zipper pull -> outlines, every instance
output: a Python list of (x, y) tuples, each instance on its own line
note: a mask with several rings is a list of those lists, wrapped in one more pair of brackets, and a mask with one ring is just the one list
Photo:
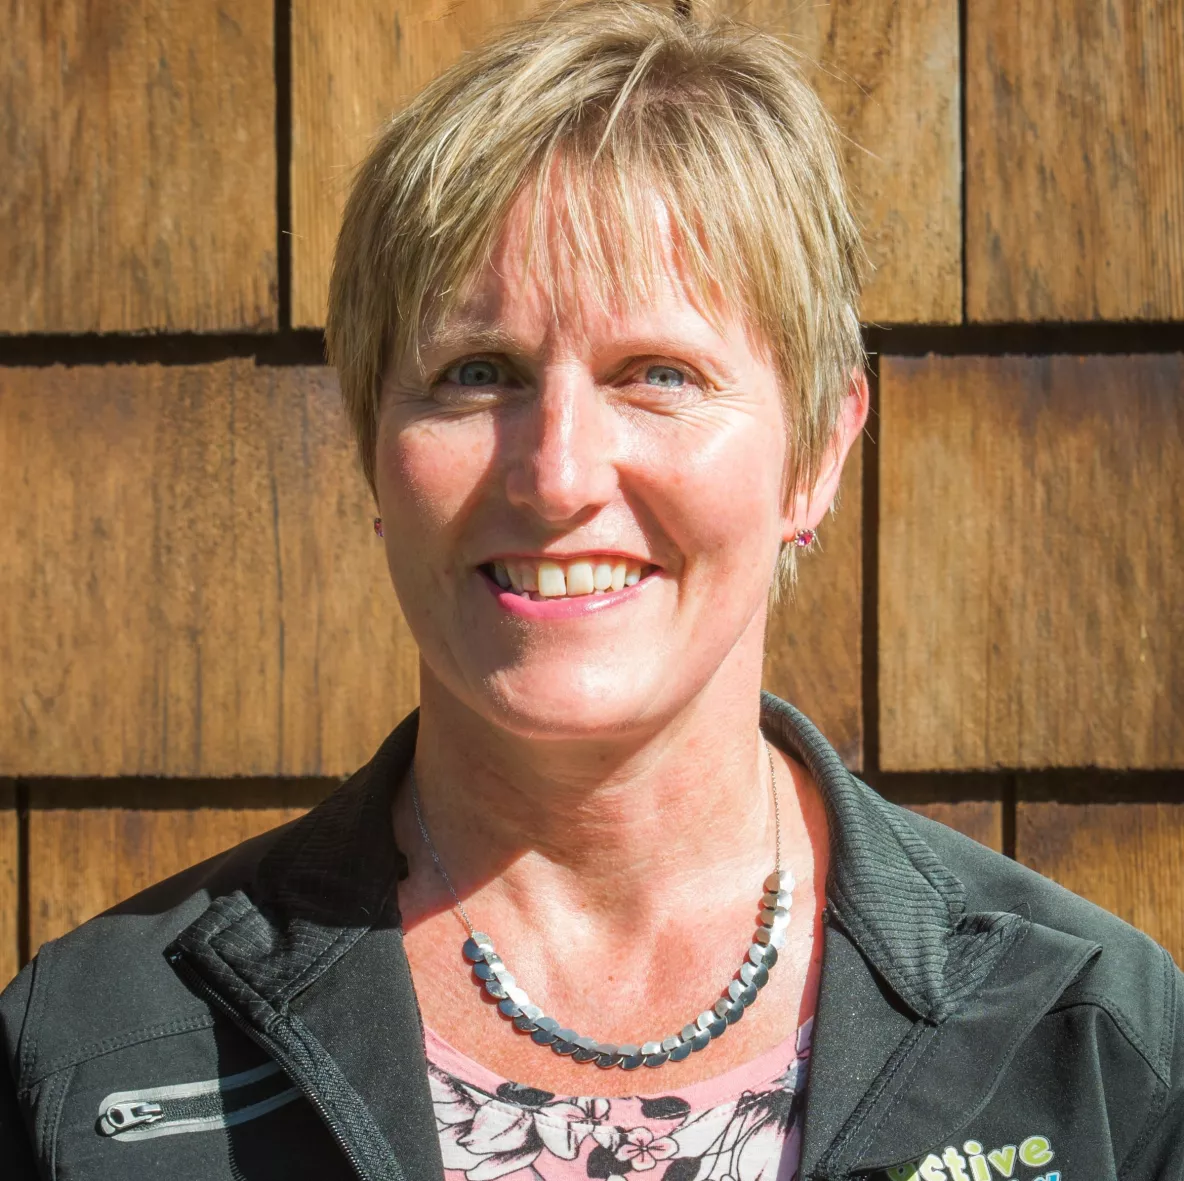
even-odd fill
[(131, 1101), (113, 1104), (106, 1109), (101, 1120), (102, 1129), (106, 1135), (112, 1135), (137, 1126), (154, 1123), (164, 1118), (163, 1110), (160, 1104), (140, 1101)]

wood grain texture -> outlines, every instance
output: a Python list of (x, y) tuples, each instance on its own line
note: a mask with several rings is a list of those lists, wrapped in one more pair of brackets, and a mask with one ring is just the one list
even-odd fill
[(30, 0), (9, 5), (0, 47), (0, 108), (7, 113), (0, 143), (0, 271), (0, 332), (104, 332), (134, 330), (263, 330), (276, 326), (276, 209), (273, 8), (253, 0), (184, 4), (171, 0), (135, 0), (114, 5)]
[(18, 863), (19, 831), (15, 783), (0, 781), (0, 991), (16, 973), (19, 967), (19, 908)]
[(957, 322), (962, 318), (961, 266), (961, 159), (959, 118), (959, 37), (957, 0), (839, 0), (811, 5), (790, 0), (695, 0), (699, 11), (721, 11), (784, 35), (806, 56), (807, 74), (846, 137), (846, 163), (875, 271), (863, 297), (862, 319), (875, 322)]
[(390, 115), (467, 50), (481, 43), (496, 27), (537, 8), (537, 0), (398, 0), (380, 5), (368, 0), (294, 0), (292, 7), (292, 317), (295, 326), (321, 326), (324, 322), (331, 257), (350, 180), (375, 134)]
[(799, 707), (820, 729), (852, 770), (862, 766), (863, 744), (862, 692), (862, 446), (853, 447), (845, 467), (839, 504), (834, 515), (819, 527), (819, 540), (813, 550), (799, 554), (799, 578), (794, 593), (777, 606), (771, 614), (767, 634), (763, 687)]
[(906, 774), (875, 775), (871, 781), (880, 794), (891, 801), (947, 826), (998, 852), (1003, 852), (1004, 775), (979, 773), (941, 776)]
[(1035, 5), (1019, 0), (976, 0), (967, 7), (967, 307), (973, 321), (1184, 319), (1184, 0), (1051, 0)]
[(337, 775), (358, 767), (417, 698), (418, 660), (389, 583), (383, 552), (371, 529), (372, 508), (340, 410), (335, 375), (323, 368), (257, 368), (248, 360), (197, 367), (121, 366), (0, 370), (0, 639), (0, 693), (0, 775), (118, 776)]
[(881, 368), (879, 635), (880, 753), (884, 770), (1065, 766), (1160, 768), (1184, 765), (1184, 633), (1180, 626), (1184, 569), (1184, 355), (882, 359)]
[(335, 781), (258, 782), (253, 780), (210, 782), (119, 781), (30, 784), (28, 833), (29, 933), (31, 951), (151, 884), (264, 831), (293, 819), (333, 789)]
[(1029, 793), (1022, 785), (1017, 803), (1016, 859), (1133, 924), (1169, 949), (1177, 963), (1184, 963), (1184, 800), (1160, 801), (1056, 801), (1038, 790)]

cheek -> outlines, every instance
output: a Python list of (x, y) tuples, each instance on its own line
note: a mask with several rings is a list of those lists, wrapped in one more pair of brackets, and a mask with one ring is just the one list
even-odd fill
[(493, 433), (479, 421), (443, 425), (417, 424), (398, 429), (380, 430), (376, 458), (376, 470), (379, 500), (384, 516), (409, 526), (414, 518), (437, 527), (453, 519), (489, 470), (493, 448)]
[(750, 563), (760, 554), (778, 544), (780, 529), (779, 509), (782, 459), (781, 436), (757, 422), (747, 420), (732, 429), (706, 432), (699, 439), (684, 438), (671, 449), (660, 469), (651, 469), (655, 494), (669, 529), (688, 561), (702, 555), (717, 560), (732, 554), (737, 562)]

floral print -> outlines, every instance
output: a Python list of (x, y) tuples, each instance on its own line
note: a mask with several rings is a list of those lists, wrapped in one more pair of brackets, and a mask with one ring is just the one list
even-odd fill
[(630, 1162), (634, 1171), (643, 1171), (651, 1169), (660, 1161), (674, 1155), (678, 1150), (677, 1142), (667, 1136), (655, 1136), (652, 1130), (642, 1125), (624, 1133), (624, 1140), (616, 1152), (616, 1160)]
[(807, 1021), (792, 1039), (750, 1064), (677, 1093), (623, 1098), (568, 1097), (498, 1079), (428, 1031), (429, 1078), (447, 1181), (572, 1181), (587, 1178), (621, 1179), (639, 1174), (661, 1181), (793, 1181), (797, 1173), (804, 1092), (812, 1023)]

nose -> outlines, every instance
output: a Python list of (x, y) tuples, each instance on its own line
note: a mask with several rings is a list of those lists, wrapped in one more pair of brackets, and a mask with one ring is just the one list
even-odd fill
[(517, 507), (529, 509), (546, 521), (559, 524), (589, 516), (609, 501), (616, 487), (610, 407), (606, 404), (590, 374), (573, 367), (547, 369), (540, 377), (537, 396), (515, 426), (506, 481), (507, 497)]

